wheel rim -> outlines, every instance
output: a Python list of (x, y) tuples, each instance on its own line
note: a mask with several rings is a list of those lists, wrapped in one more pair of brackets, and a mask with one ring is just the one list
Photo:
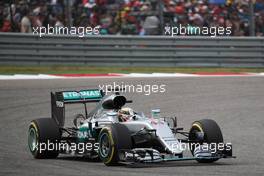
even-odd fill
[(100, 145), (100, 153), (102, 157), (106, 158), (109, 154), (111, 149), (110, 147), (110, 143), (108, 135), (105, 133), (100, 137), (100, 143), (99, 141)]
[[(195, 140), (196, 136), (195, 135), (196, 132), (203, 132), (202, 128), (198, 125), (194, 124), (193, 123), (191, 130), (190, 129), (189, 135), (191, 135), (191, 138), (188, 139), (193, 140)], [(194, 154), (194, 151), (195, 147), (194, 149), (191, 143), (188, 145), (190, 145), (191, 153)]]
[(35, 129), (31, 128), (30, 127), (28, 139), (28, 144), (31, 151), (34, 152), (37, 148), (38, 143), (37, 139), (37, 135)]

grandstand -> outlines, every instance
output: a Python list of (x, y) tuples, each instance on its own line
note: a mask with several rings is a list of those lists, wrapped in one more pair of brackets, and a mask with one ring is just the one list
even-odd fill
[[(123, 35), (164, 35), (163, 27), (168, 25), (173, 26), (181, 25), (202, 26), (215, 26), (232, 27), (232, 36), (250, 36), (248, 35), (264, 36), (264, 1), (262, 0), (200, 0), (8, 0), (0, 1), (0, 32), (21, 32), (28, 33), (32, 32), (32, 27), (45, 26), (49, 25), (54, 26), (64, 26), (87, 27), (89, 26), (94, 27), (100, 25), (100, 34)], [(252, 2), (253, 12), (251, 11), (250, 2)], [(253, 30), (250, 34), (250, 29)]]

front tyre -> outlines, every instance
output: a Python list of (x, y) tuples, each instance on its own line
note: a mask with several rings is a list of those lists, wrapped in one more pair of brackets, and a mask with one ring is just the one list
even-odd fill
[[(201, 119), (203, 120), (195, 121), (192, 125), (189, 134), (189, 140), (191, 141), (199, 141), (199, 144), (205, 143), (209, 145), (211, 144), (215, 144), (218, 145), (219, 143), (223, 143), (223, 138), (222, 133), (219, 126), (218, 125), (214, 120), (208, 119)], [(213, 158), (215, 159), (197, 159), (198, 162), (203, 163), (210, 163), (214, 162), (218, 160), (218, 158)], [(203, 133), (203, 138), (201, 142), (199, 138), (199, 133)], [(196, 149), (192, 146), (190, 146), (192, 154), (194, 155), (194, 151)]]
[(58, 156), (59, 152), (58, 147), (57, 148), (61, 136), (59, 128), (55, 121), (51, 118), (41, 118), (32, 121), (29, 126), (28, 135), (28, 146), (30, 151), (34, 158), (41, 159), (51, 158), (55, 158)]
[(101, 160), (105, 165), (110, 166), (117, 165), (119, 161), (119, 154), (120, 150), (125, 149), (131, 149), (132, 144), (130, 135), (128, 130), (127, 127), (121, 124), (112, 124), (112, 125), (102, 128), (99, 134), (98, 139), (99, 147), (99, 151), (98, 153)]

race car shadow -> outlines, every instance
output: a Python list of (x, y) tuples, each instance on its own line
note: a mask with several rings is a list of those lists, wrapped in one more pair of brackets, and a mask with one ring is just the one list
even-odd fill
[[(189, 167), (200, 166), (198, 167), (204, 166), (208, 167), (213, 166), (223, 166), (232, 165), (235, 163), (228, 163), (219, 161), (214, 163), (199, 163), (195, 161), (173, 161), (171, 162), (150, 163), (121, 163), (113, 167), (118, 167), (137, 168), (142, 168), (161, 167)], [(100, 159), (92, 159), (88, 157), (80, 156), (78, 157), (74, 156), (70, 156), (64, 155), (66, 156), (61, 156), (56, 159), (63, 160), (73, 161), (82, 162), (101, 163)]]
[(101, 162), (100, 159), (95, 159), (97, 158), (93, 159), (88, 157), (82, 156), (70, 156), (64, 155), (66, 156), (61, 156), (56, 159), (63, 160), (73, 161), (88, 162)]
[(198, 167), (204, 166), (208, 167), (213, 166), (223, 166), (232, 165), (234, 164), (220, 162), (210, 163), (199, 163), (195, 161), (173, 161), (175, 162), (170, 162), (152, 163), (140, 163), (126, 164), (122, 164), (126, 167), (133, 168), (141, 168), (158, 167), (189, 167), (200, 166)]

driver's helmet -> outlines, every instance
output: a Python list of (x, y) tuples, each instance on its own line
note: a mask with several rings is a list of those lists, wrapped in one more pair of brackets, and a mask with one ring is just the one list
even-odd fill
[(118, 112), (119, 117), (121, 121), (127, 121), (128, 120), (136, 114), (134, 112), (131, 108), (127, 107), (123, 107), (125, 108), (121, 108)]

